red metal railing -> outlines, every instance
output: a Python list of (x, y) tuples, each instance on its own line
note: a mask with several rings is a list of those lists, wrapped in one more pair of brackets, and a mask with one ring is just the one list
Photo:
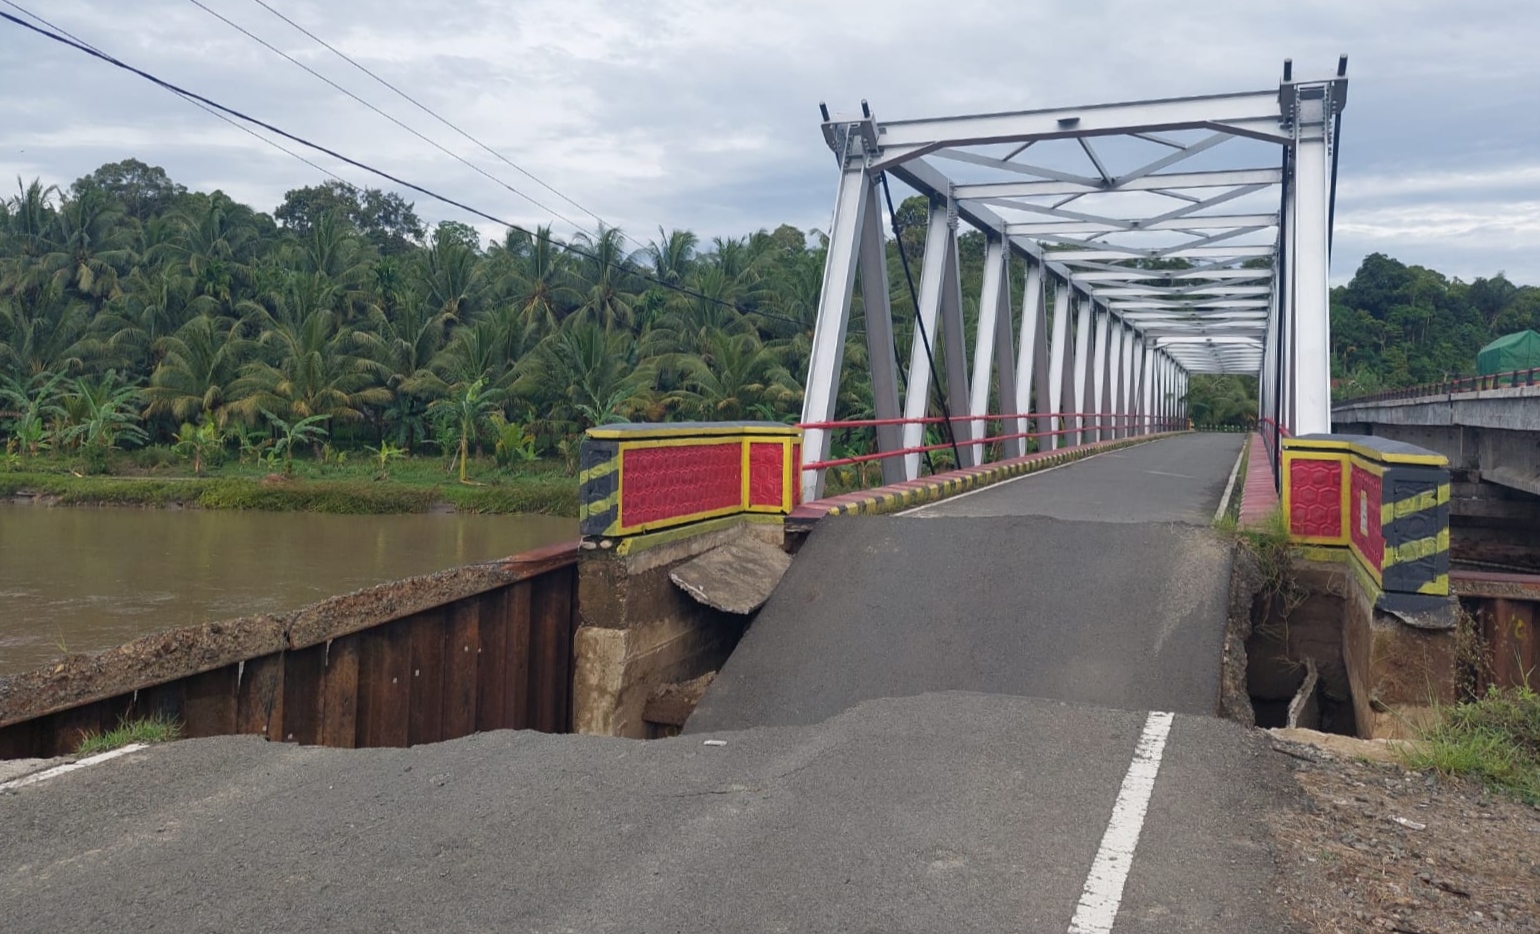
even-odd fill
[(1534, 386), (1540, 383), (1540, 366), (1501, 373), (1481, 376), (1456, 377), (1439, 382), (1399, 388), (1353, 398), (1333, 403), (1337, 406), (1475, 392), (1520, 386)]
[(1291, 437), (1291, 432), (1273, 419), (1268, 417), (1264, 417), (1259, 420), (1258, 426), (1274, 477), (1274, 486), (1281, 494), (1280, 450), (1281, 439)]
[[(1009, 432), (974, 438), (956, 437), (957, 449), (1021, 439), (1035, 439), (1093, 432), (1125, 431), (1131, 428), (1148, 428), (1150, 432), (1170, 430), (1187, 425), (1185, 420), (1144, 414), (1086, 413), (1013, 413), (1007, 414), (940, 416), (916, 418), (870, 419), (802, 423), (798, 427), (807, 430), (819, 429), (829, 431), (915, 424), (927, 425), (951, 422), (1000, 422), (1003, 429), (1005, 422), (1031, 419), (1036, 420), (1059, 419), (1066, 423), (1072, 419), (1085, 419), (1082, 425), (1043, 431)], [(912, 454), (953, 449), (952, 441), (905, 447), (894, 450), (816, 461), (803, 465), (803, 471), (865, 463)]]

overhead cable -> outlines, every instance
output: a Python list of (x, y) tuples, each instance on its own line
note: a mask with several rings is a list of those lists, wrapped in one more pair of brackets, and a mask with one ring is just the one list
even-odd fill
[[(532, 238), (540, 236), (521, 225), (511, 222), (346, 155), (165, 80), (88, 45), (27, 22), (1, 11), (0, 18), (142, 78), (156, 85), (269, 131), (282, 137), (442, 203)], [(563, 249), (573, 254), (621, 271), (674, 292), (746, 315), (751, 315), (790, 322), (802, 328), (804, 322), (792, 317), (756, 309), (746, 309), (732, 302), (705, 294), (697, 290), (668, 282), (639, 268), (626, 266), (566, 243)]]
[(539, 178), (484, 142), (422, 103), (418, 100), (281, 12), (263, 0), (252, 0), (278, 18), (331, 52), (349, 64), (502, 162), (584, 213), (592, 217), (603, 227), (612, 227), (601, 216)]
[(285, 52), (206, 5), (200, 0), (188, 0), (192, 4), (330, 86), (346, 96), (447, 155), (515, 195), (570, 225), (587, 236), (588, 231), (582, 226), (534, 198), (515, 188), (434, 140)]

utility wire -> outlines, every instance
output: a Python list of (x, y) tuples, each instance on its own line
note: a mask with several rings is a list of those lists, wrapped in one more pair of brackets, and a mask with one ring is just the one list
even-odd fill
[(264, 0), (252, 0), (267, 11), (325, 48), (349, 64), (502, 162), (584, 213), (592, 217), (603, 227), (612, 227), (602, 217), (517, 164), (479, 139), (419, 101), (398, 87), (276, 9)]
[(201, 0), (188, 0), (194, 5), (358, 103), (459, 162), (520, 198), (561, 220), (588, 236), (592, 236), (587, 229), (555, 210), (510, 185), (361, 97), (204, 4)]
[[(947, 428), (947, 436), (954, 455), (955, 467), (962, 468), (962, 464), (951, 415), (940, 375), (937, 371), (934, 353), (922, 317), (912, 274), (901, 236), (902, 229), (898, 222), (885, 171), (881, 177), (886, 203), (912, 303), (915, 309), (915, 322), (925, 350), (932, 375), (932, 383), (936, 390)], [(934, 475), (934, 466), (930, 465), (927, 451), (927, 463)]]
[[(217, 111), (192, 97), (173, 91), (179, 98), (268, 145), (304, 163), (319, 172), (329, 176), (341, 183), (351, 190), (357, 190), (356, 186), (334, 172), (316, 163), (296, 152)], [(59, 26), (9, 0), (0, 0), (10, 7), (40, 23), (68, 37), (88, 49), (100, 52), (95, 47)]]
[[(70, 39), (0, 11), (0, 18), (142, 78), (160, 87), (201, 103), (354, 167), (472, 215), (532, 238), (540, 236), (526, 228), (355, 159), (167, 81), (81, 42)], [(569, 244), (562, 247), (570, 253), (618, 270), (676, 293), (735, 311), (740, 314), (785, 321), (805, 328), (805, 323), (798, 319), (766, 311), (746, 309), (732, 302), (683, 286), (668, 282), (640, 268), (626, 266)], [(0, 0), (13, 6), (9, 0)]]

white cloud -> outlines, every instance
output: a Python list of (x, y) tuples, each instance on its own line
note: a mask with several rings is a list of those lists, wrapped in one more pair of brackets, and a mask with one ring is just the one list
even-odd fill
[[(643, 240), (661, 226), (694, 228), (707, 238), (790, 222), (802, 227), (826, 225), (835, 173), (817, 127), (817, 102), (848, 112), (865, 96), (885, 119), (1269, 88), (1288, 55), (1306, 75), (1331, 69), (1340, 51), (1353, 55), (1338, 213), (1337, 276), (1348, 275), (1362, 253), (1377, 250), (1468, 277), (1505, 268), (1519, 281), (1540, 282), (1533, 228), (1540, 182), (1540, 129), (1530, 118), (1539, 81), (1540, 9), (1525, 0), (1418, 2), (1314, 0), (1277, 5), (1208, 0), (1159, 5), (1125, 0), (1080, 5), (916, 0), (742, 4), (718, 0), (461, 2), (445, 0), (268, 0), (276, 7), (537, 175)], [(323, 180), (313, 169), (254, 141), (161, 91), (3, 23), (7, 53), (0, 61), (0, 85), (19, 91), (0, 98), (0, 172), (66, 184), (103, 162), (132, 156), (161, 165), (188, 186), (219, 187), (269, 210), (288, 188)], [(548, 215), (377, 117), (183, 0), (29, 0), (50, 19), (134, 63), (362, 159), (523, 224)], [(203, 1), (492, 173), (579, 221), (580, 213), (384, 89), (248, 0)], [(360, 184), (379, 182), (319, 155), (315, 161)], [(461, 217), (414, 196), (425, 217)]]

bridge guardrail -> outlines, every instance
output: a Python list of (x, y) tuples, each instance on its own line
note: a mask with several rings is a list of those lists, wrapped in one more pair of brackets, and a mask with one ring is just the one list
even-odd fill
[(1468, 377), (1456, 377), (1442, 381), (1384, 391), (1334, 402), (1333, 407), (1367, 403), (1486, 391), (1503, 388), (1540, 385), (1540, 366), (1503, 373)]
[(1385, 595), (1447, 597), (1449, 593), (1449, 513), (1450, 479), (1446, 457), (1412, 445), (1369, 436), (1313, 434), (1284, 439), (1282, 507), (1291, 541), (1308, 547), (1329, 550), (1324, 556), (1348, 560)]
[(587, 538), (614, 538), (640, 535), (725, 517), (746, 517), (753, 521), (778, 522), (798, 504), (802, 430), (781, 423), (745, 421), (712, 423), (613, 424), (589, 429), (580, 449), (580, 532)]
[[(949, 423), (1000, 422), (1023, 421), (1057, 421), (1067, 426), (1059, 429), (999, 433), (976, 438), (956, 437), (956, 448), (975, 448), (998, 442), (1033, 439), (1057, 439), (1065, 436), (1097, 433), (1148, 434), (1190, 428), (1187, 419), (1165, 417), (1135, 413), (1056, 412), (1052, 413), (1031, 413), (941, 416), (913, 418), (868, 419), (802, 423), (798, 427), (804, 429), (835, 430), (917, 424), (928, 425)], [(949, 440), (941, 443), (903, 447), (897, 449), (810, 462), (801, 468), (806, 471), (877, 461), (912, 454), (951, 450), (954, 443)]]

